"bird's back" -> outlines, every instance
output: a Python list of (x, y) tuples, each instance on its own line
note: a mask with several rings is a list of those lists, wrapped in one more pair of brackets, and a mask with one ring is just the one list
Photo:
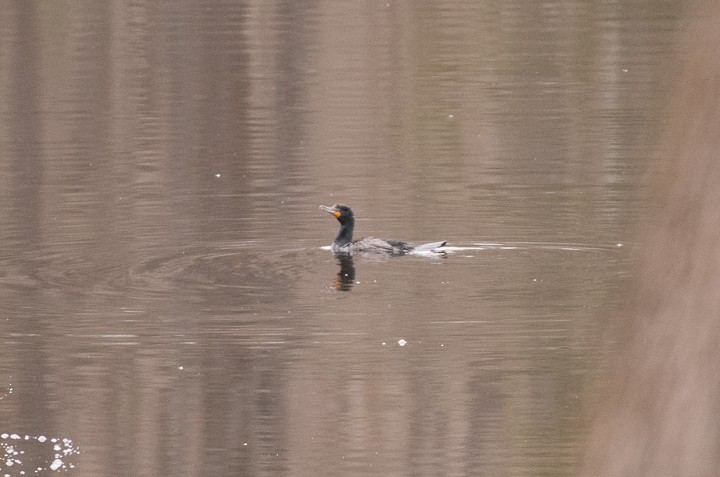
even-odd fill
[(381, 253), (397, 255), (401, 255), (410, 252), (413, 248), (405, 242), (374, 237), (368, 237), (356, 240), (344, 246), (338, 248), (337, 251), (343, 251), (351, 253)]

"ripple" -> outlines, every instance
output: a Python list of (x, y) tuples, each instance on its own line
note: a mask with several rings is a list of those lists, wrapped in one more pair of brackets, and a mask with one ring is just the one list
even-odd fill
[(184, 293), (186, 297), (205, 297), (216, 292), (228, 295), (227, 289), (237, 290), (237, 294), (259, 298), (272, 297), (277, 290), (288, 288), (295, 280), (299, 272), (308, 268), (311, 262), (300, 258), (311, 251), (303, 248), (275, 251), (264, 251), (259, 247), (234, 245), (206, 248), (201, 247), (185, 249), (167, 255), (153, 258), (135, 265), (128, 271), (127, 282), (118, 284), (111, 288), (118, 289), (127, 288), (136, 295), (160, 295)]
[(467, 245), (448, 246), (443, 248), (447, 253), (457, 252), (491, 250), (548, 250), (571, 251), (584, 251), (588, 252), (599, 251), (606, 251), (622, 247), (622, 244), (602, 245), (595, 245), (575, 243), (547, 242), (474, 242)]
[[(259, 298), (270, 298), (278, 288), (287, 288), (292, 284), (299, 273), (310, 268), (313, 262), (305, 259), (307, 255), (318, 252), (315, 248), (302, 246), (282, 250), (272, 249), (264, 242), (248, 242), (218, 243), (206, 246), (177, 247), (164, 249), (157, 248), (126, 256), (110, 256), (99, 259), (88, 254), (81, 248), (72, 248), (60, 253), (37, 253), (32, 256), (3, 260), (0, 281), (7, 289), (19, 291), (28, 290), (59, 291), (70, 294), (150, 299), (173, 296), (188, 300), (203, 300), (204, 295), (220, 290), (227, 296), (227, 288), (237, 290), (237, 294)], [(121, 312), (129, 314), (142, 311), (125, 305)]]

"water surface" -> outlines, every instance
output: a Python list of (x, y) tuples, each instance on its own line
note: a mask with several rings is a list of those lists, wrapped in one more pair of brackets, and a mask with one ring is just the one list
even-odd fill
[[(657, 131), (663, 95), (661, 67), (672, 53), (677, 2), (457, 2), (437, 4), (406, 2), (118, 2), (51, 2), (4, 2), (0, 30), (0, 428), (0, 474), (65, 471), (70, 475), (574, 475), (588, 424), (582, 392), (602, 367), (604, 319), (620, 305), (638, 206), (638, 182)], [(358, 217), (355, 233), (421, 242), (448, 240), (452, 248), (446, 257), (336, 258), (327, 250), (338, 224), (317, 205), (349, 202)]]

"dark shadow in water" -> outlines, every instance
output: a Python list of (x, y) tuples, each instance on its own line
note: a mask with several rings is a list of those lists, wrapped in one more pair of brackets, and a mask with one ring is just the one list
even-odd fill
[(339, 271), (334, 282), (334, 288), (339, 291), (349, 291), (352, 289), (355, 279), (355, 268), (353, 258), (350, 254), (335, 254), (336, 261), (340, 267)]

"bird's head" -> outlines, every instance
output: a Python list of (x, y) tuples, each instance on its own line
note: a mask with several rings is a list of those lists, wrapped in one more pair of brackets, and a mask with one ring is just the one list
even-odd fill
[(331, 214), (336, 217), (338, 221), (342, 224), (349, 222), (354, 221), (354, 215), (352, 209), (348, 205), (342, 204), (335, 204), (330, 207), (322, 205), (321, 204), (320, 209), (325, 211)]

